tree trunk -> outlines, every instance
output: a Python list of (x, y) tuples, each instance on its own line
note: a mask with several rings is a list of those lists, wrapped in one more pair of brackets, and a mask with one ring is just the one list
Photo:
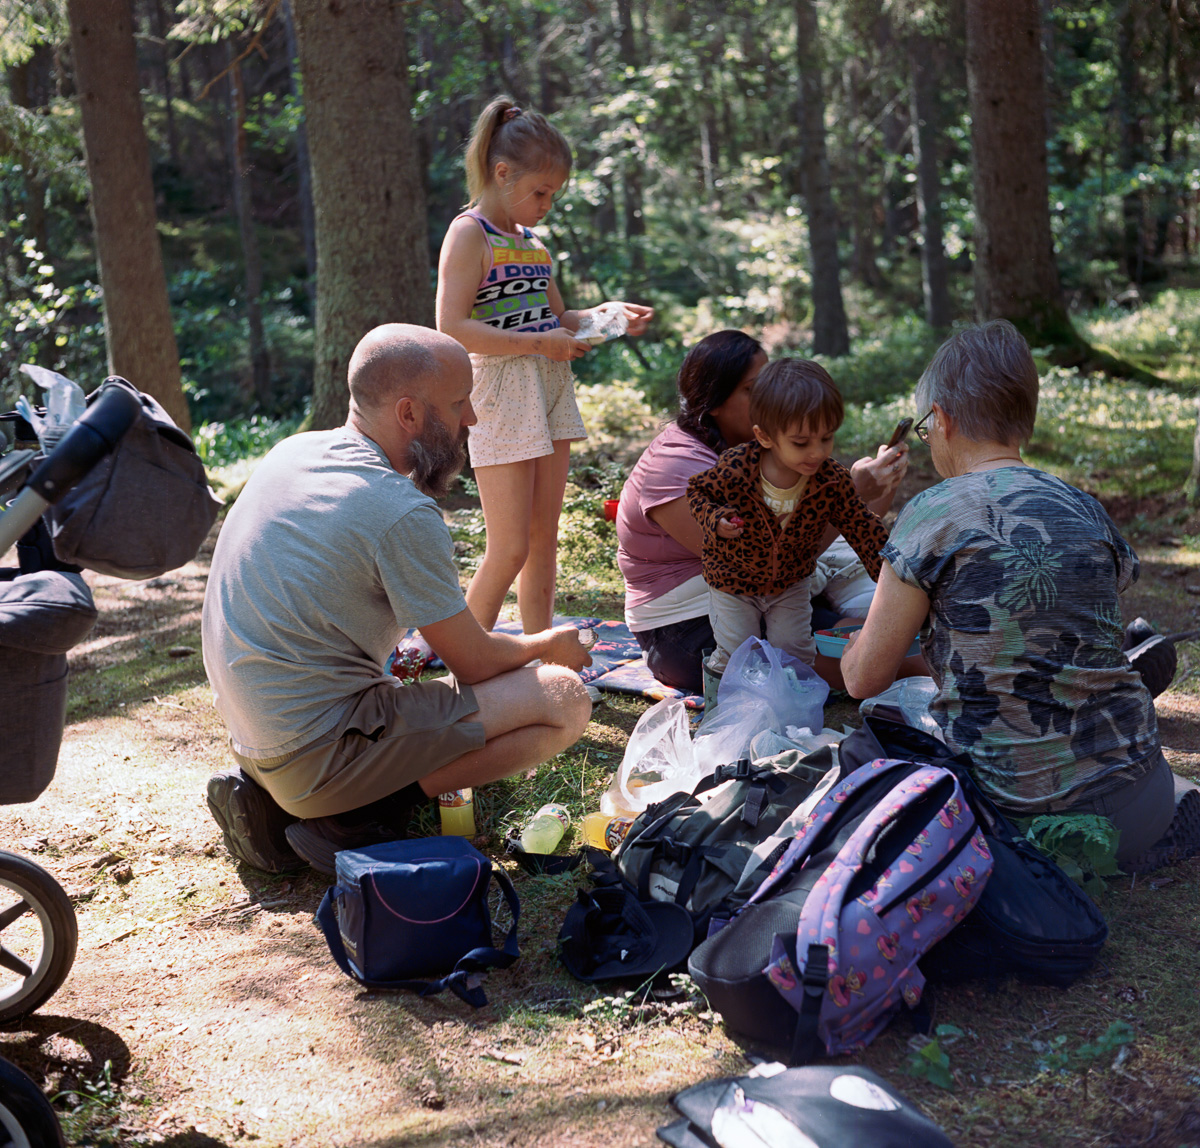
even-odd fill
[(947, 265), (944, 251), (940, 177), (937, 147), (940, 136), (940, 120), (937, 101), (938, 69), (935, 44), (928, 38), (914, 36), (908, 43), (911, 83), (911, 101), (914, 136), (913, 142), (917, 173), (918, 210), (922, 234), (922, 276), (926, 321), (937, 330), (948, 328), (951, 322), (951, 309), (947, 280)]
[(404, 12), (402, 0), (293, 0), (301, 75), (304, 87), (311, 156), (317, 251), (317, 299), (312, 427), (325, 428), (343, 423), (348, 409), (347, 365), (355, 345), (368, 330), (384, 322), (433, 323), (433, 304), (424, 194), (410, 114)]
[(813, 353), (837, 356), (849, 353), (849, 336), (840, 283), (837, 226), (826, 147), (822, 77), (823, 60), (816, 11), (811, 0), (796, 0), (797, 59), (799, 72), (797, 117), (800, 130), (800, 188), (807, 216), (812, 264), (811, 272), (813, 303)]
[(229, 112), (228, 119), (229, 154), (233, 197), (243, 258), (245, 299), (253, 396), (260, 409), (268, 409), (271, 397), (269, 353), (264, 334), (261, 300), (263, 285), (262, 259), (254, 223), (245, 129), (245, 112), (246, 106), (243, 78), (235, 44), (227, 40)]
[[(48, 107), (51, 97), (49, 74), (53, 51), (49, 44), (42, 43), (34, 46), (31, 57), (24, 62), (10, 66), (8, 73), (10, 97), (14, 105), (31, 111)], [(48, 255), (49, 240), (46, 212), (47, 181), (40, 173), (40, 165), (35, 157), (25, 153), (15, 154), (23, 172), (24, 192), (25, 234), (34, 240), (43, 259)]]
[[(634, 123), (629, 126), (631, 135), (622, 160), (622, 192), (625, 240), (629, 258), (630, 284), (632, 291), (626, 296), (640, 302), (645, 273), (644, 240), (645, 236), (643, 178), (644, 158), (640, 144), (640, 128)], [(633, 15), (630, 0), (617, 0), (618, 36), (622, 59), (628, 67), (639, 68), (638, 42), (633, 25)]]
[[(1117, 47), (1118, 51), (1116, 101), (1120, 126), (1119, 149), (1119, 166), (1128, 178), (1146, 159), (1145, 140), (1140, 117), (1140, 99), (1141, 81), (1137, 58), (1137, 26), (1133, 2), (1126, 0), (1117, 15)], [(1143, 225), (1144, 195), (1137, 189), (1126, 192), (1122, 197), (1122, 256), (1126, 273), (1133, 283), (1143, 283), (1147, 277), (1147, 257)]]
[(282, 9), (285, 23), (287, 47), (290, 63), (289, 67), (290, 85), (294, 99), (301, 104), (301, 114), (295, 137), (300, 214), (305, 254), (307, 278), (310, 292), (315, 279), (316, 267), (315, 216), (313, 207), (310, 158), (303, 89), (299, 76), (298, 51), (291, 0), (283, 0)]
[(141, 106), (130, 0), (67, 0), (71, 47), (80, 106), (101, 284), (109, 368), (156, 398), (183, 429), (190, 430), (190, 417), (182, 390), (178, 355), (157, 228), (149, 155)]
[(171, 54), (170, 43), (167, 38), (169, 22), (161, 0), (155, 0), (153, 11), (156, 37), (159, 41), (161, 74), (163, 87), (165, 118), (170, 163), (174, 173), (179, 173), (180, 167), (178, 136), (174, 113), (173, 86), (171, 76)]
[(975, 307), (979, 320), (1002, 317), (1011, 320), (1035, 346), (1049, 344), (1078, 348), (1079, 340), (1068, 317), (1055, 261), (1050, 227), (1048, 175), (1044, 127), (1045, 90), (1038, 0), (966, 0), (968, 82), (974, 160), (975, 236)]

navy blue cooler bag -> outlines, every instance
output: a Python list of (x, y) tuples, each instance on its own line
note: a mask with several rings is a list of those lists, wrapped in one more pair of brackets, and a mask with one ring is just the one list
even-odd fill
[[(463, 838), (450, 836), (395, 841), (336, 854), (336, 884), (328, 889), (315, 916), (339, 968), (361, 984), (371, 989), (409, 989), (427, 997), (448, 988), (468, 1004), (480, 1008), (488, 1003), (480, 985), (488, 969), (510, 967), (519, 955), (517, 940), (519, 902), (509, 878)], [(493, 947), (488, 892), (493, 875), (511, 909), (512, 923), (502, 949)]]

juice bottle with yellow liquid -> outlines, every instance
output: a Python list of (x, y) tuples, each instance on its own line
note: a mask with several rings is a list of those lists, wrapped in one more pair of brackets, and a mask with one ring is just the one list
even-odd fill
[(470, 787), (451, 791), (439, 795), (438, 800), (443, 835), (455, 835), (465, 837), (474, 837), (476, 832), (473, 805), (473, 791)]

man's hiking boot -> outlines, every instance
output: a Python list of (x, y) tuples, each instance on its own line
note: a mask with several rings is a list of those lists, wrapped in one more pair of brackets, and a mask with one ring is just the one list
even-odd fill
[(1121, 867), (1126, 873), (1143, 874), (1152, 872), (1167, 865), (1184, 861), (1200, 852), (1200, 789), (1191, 781), (1175, 776), (1176, 798), (1176, 813), (1164, 836), (1149, 849), (1137, 857), (1121, 863)]
[(1170, 686), (1176, 673), (1178, 659), (1175, 645), (1170, 636), (1153, 634), (1142, 642), (1125, 652), (1127, 659), (1142, 678), (1152, 698), (1158, 696)]
[(320, 873), (331, 877), (335, 876), (335, 856), (337, 852), (403, 839), (406, 835), (404, 828), (396, 825), (383, 825), (376, 821), (352, 821), (353, 814), (299, 820), (286, 827), (286, 839), (294, 852)]
[(206, 797), (209, 808), (222, 833), (226, 848), (236, 859), (256, 869), (270, 873), (283, 873), (302, 868), (303, 861), (288, 844), (285, 829), (297, 819), (286, 813), (262, 787), (235, 769), (211, 776), (207, 785)]

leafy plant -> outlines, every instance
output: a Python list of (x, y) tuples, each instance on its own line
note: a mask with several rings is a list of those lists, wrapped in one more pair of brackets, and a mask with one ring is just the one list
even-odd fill
[(1060, 1034), (1047, 1043), (1045, 1055), (1038, 1062), (1040, 1071), (1075, 1072), (1080, 1075), (1085, 1101), (1087, 1097), (1088, 1076), (1095, 1063), (1114, 1055), (1124, 1046), (1133, 1042), (1136, 1033), (1127, 1021), (1113, 1021), (1096, 1041), (1084, 1043), (1072, 1050), (1067, 1047), (1068, 1036)]
[(925, 1080), (943, 1089), (950, 1090), (954, 1089), (954, 1079), (950, 1069), (950, 1058), (942, 1046), (943, 1038), (949, 1044), (962, 1035), (962, 1030), (953, 1025), (945, 1024), (937, 1026), (934, 1035), (915, 1051), (903, 1069), (906, 1075)]
[(1101, 878), (1122, 874), (1115, 859), (1120, 833), (1108, 817), (1094, 814), (1039, 815), (1031, 820), (1026, 831), (1027, 839), (1054, 861), (1091, 896), (1098, 896), (1106, 888)]

